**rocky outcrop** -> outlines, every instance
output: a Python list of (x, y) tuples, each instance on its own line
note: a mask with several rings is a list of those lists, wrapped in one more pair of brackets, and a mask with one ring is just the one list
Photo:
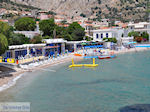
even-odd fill
[(117, 18), (121, 20), (125, 20), (130, 19), (130, 20), (139, 19), (140, 21), (145, 20), (146, 20), (146, 13), (145, 13), (147, 9), (147, 1), (149, 0), (10, 0), (12, 1), (23, 4), (29, 5), (43, 9), (49, 11), (53, 11), (57, 13), (63, 13), (63, 14), (71, 17), (72, 16), (78, 16), (81, 14), (83, 14), (87, 16), (88, 17), (92, 15), (92, 16), (100, 18), (108, 18), (115, 19)]
[(48, 10), (49, 12), (49, 10), (53, 11), (57, 13), (63, 13), (70, 16), (75, 15), (81, 15), (79, 14), (83, 13), (87, 15), (90, 15), (91, 13), (91, 8), (98, 3), (97, 0), (11, 0), (18, 3), (22, 3), (27, 5), (31, 5), (36, 7), (40, 7), (42, 9)]

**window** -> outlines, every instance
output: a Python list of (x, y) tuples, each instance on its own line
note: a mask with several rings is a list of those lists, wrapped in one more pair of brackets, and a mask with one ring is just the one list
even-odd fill
[(100, 38), (99, 37), (98, 33), (97, 35), (96, 33), (96, 39)]
[(106, 33), (106, 38), (108, 38), (108, 33)]
[(101, 34), (101, 38), (103, 38), (103, 34)]

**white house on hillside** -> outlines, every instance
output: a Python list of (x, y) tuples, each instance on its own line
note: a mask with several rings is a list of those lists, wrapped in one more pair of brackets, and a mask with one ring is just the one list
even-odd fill
[(124, 29), (120, 28), (108, 28), (110, 29), (105, 29), (93, 30), (93, 41), (97, 41), (102, 42), (103, 40), (103, 38), (111, 38), (115, 37), (118, 41), (122, 36), (123, 34), (124, 36)]
[[(128, 26), (128, 32), (134, 31), (142, 33), (143, 32), (147, 32), (149, 34), (149, 38), (150, 38), (150, 23), (146, 22), (140, 22), (138, 23), (129, 23)], [(149, 40), (150, 40), (150, 39), (149, 39)]]

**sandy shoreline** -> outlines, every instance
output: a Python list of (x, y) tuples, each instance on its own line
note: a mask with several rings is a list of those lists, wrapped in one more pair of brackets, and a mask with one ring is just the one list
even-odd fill
[[(43, 64), (38, 66), (33, 67), (29, 70), (26, 70), (20, 69), (17, 71), (12, 73), (13, 76), (11, 77), (0, 78), (0, 92), (7, 89), (12, 86), (15, 85), (16, 81), (23, 75), (23, 73), (27, 72), (31, 71), (30, 72), (41, 69), (52, 66), (68, 62), (70, 62), (72, 59), (73, 58), (77, 61), (82, 60), (82, 58), (74, 57), (71, 53), (69, 56), (61, 60), (56, 60), (52, 62), (47, 64)], [(136, 52), (141, 51), (150, 50), (150, 48), (130, 48), (132, 49), (127, 49), (116, 51), (113, 52), (116, 54), (121, 54), (131, 52)]]
[(81, 60), (81, 58), (74, 57), (74, 56), (70, 54), (69, 56), (61, 60), (55, 60), (55, 61), (50, 63), (44, 64), (37, 66), (31, 68), (27, 70), (21, 69), (19, 69), (15, 72), (10, 73), (14, 76), (10, 77), (0, 78), (0, 92), (5, 90), (14, 85), (15, 85), (16, 81), (20, 78), (22, 77), (25, 72), (30, 72), (42, 69), (47, 67), (56, 66), (56, 65), (68, 62), (70, 62), (72, 59), (73, 58), (77, 61)]
[(135, 48), (127, 49), (116, 51), (113, 52), (116, 54), (121, 54), (125, 53), (134, 52), (143, 51), (150, 50), (150, 48), (146, 48), (138, 47), (140, 48)]

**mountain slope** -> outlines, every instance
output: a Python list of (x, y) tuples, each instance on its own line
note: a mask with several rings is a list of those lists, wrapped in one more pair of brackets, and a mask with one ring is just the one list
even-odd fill
[(86, 15), (88, 17), (92, 16), (93, 18), (97, 18), (99, 19), (104, 18), (108, 18), (114, 20), (121, 20), (123, 21), (130, 20), (145, 21), (147, 18), (146, 9), (147, 11), (147, 4), (149, 0), (10, 0), (12, 1), (24, 4), (33, 6), (38, 7), (42, 9), (49, 10), (53, 11), (57, 13), (62, 13), (67, 15), (68, 16), (78, 16), (82, 14)]
[(37, 10), (41, 10), (39, 8), (33, 7), (35, 5), (32, 6), (28, 5), (24, 5), (24, 3), (22, 4), (21, 2), (21, 4), (13, 2), (10, 0), (0, 0), (0, 8), (4, 8), (8, 10), (21, 11), (26, 11)]

